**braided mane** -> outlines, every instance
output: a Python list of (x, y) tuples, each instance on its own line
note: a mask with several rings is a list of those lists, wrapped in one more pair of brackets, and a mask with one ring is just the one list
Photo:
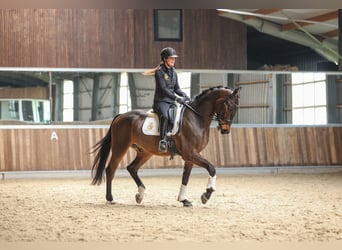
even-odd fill
[(201, 93), (194, 97), (196, 98), (193, 99), (198, 100), (205, 96), (211, 92), (215, 90), (224, 88), (225, 89), (229, 89), (231, 88), (221, 86), (220, 84), (219, 86), (213, 87), (211, 87), (202, 91)]

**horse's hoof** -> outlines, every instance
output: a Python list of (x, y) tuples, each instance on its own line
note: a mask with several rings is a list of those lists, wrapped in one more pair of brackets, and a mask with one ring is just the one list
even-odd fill
[(206, 204), (208, 200), (206, 193), (203, 193), (201, 197), (202, 204)]
[(118, 203), (114, 200), (110, 201), (107, 201), (107, 204), (112, 205), (114, 205)]
[(136, 202), (139, 204), (142, 202), (143, 198), (143, 196), (141, 196), (138, 192), (135, 197)]
[(182, 202), (184, 207), (193, 207), (192, 204), (189, 200), (185, 199), (186, 200), (180, 201)]

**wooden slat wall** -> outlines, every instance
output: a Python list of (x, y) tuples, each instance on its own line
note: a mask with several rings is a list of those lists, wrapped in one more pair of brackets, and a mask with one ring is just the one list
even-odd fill
[[(0, 150), (1, 154), (0, 167), (1, 170), (25, 171), (38, 170), (71, 170), (82, 169), (89, 164), (91, 158), (88, 154), (89, 149), (89, 145), (93, 145), (100, 137), (104, 136), (106, 129), (0, 129)], [(51, 136), (54, 131), (58, 137), (58, 140), (51, 140)]]
[(172, 46), (177, 50), (180, 57), (177, 61), (177, 68), (196, 69), (247, 69), (246, 32), (246, 25), (218, 16), (217, 11), (213, 9), (203, 10), (183, 10), (183, 42), (166, 42), (154, 41), (153, 9), (0, 9), (0, 32), (2, 39), (0, 46), (0, 67), (41, 67), (84, 68), (149, 68), (154, 67), (159, 63), (160, 57), (159, 53), (163, 47)]
[(255, 166), (300, 165), (342, 165), (342, 127), (332, 127), (324, 126), (322, 127), (273, 127), (241, 128), (233, 128), (231, 133), (227, 138), (212, 130), (210, 142), (203, 154), (206, 157), (215, 161), (217, 166)]
[[(315, 127), (234, 127), (229, 135), (222, 135), (212, 128), (209, 143), (202, 155), (217, 167), (262, 166), (275, 166), (284, 165), (289, 166), (298, 165), (302, 166), (309, 165), (342, 165), (342, 127), (327, 126)], [(21, 129), (6, 127), (0, 128), (0, 171), (22, 171), (45, 170), (90, 170), (94, 156), (89, 153), (90, 148), (107, 133), (107, 127), (93, 128), (88, 127), (84, 128), (60, 128), (47, 126), (46, 128), (37, 129), (25, 128)], [(180, 156), (171, 161), (166, 157), (153, 157), (145, 164), (145, 168), (164, 168), (181, 167), (183, 163)], [(135, 158), (135, 152), (130, 149), (128, 153), (124, 158), (119, 167), (124, 168)], [(51, 140), (51, 135), (55, 131), (59, 140)]]
[(49, 89), (44, 87), (30, 87), (26, 88), (0, 88), (0, 98), (5, 98), (10, 99), (14, 98), (23, 99), (49, 99)]

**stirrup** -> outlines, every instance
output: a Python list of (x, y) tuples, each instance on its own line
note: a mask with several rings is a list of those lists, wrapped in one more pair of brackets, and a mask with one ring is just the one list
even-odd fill
[(160, 140), (159, 143), (158, 150), (161, 152), (167, 152), (167, 141), (165, 140)]

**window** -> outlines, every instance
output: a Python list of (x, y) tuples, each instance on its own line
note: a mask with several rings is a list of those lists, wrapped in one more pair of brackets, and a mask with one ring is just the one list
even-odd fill
[(327, 124), (326, 95), (326, 75), (323, 73), (292, 73), (292, 105), (293, 111), (292, 118), (293, 124)]
[(28, 100), (23, 100), (22, 103), (22, 109), (23, 119), (24, 121), (28, 121), (33, 122), (34, 120), (34, 116), (33, 112), (32, 101)]
[(73, 82), (69, 80), (64, 80), (63, 85), (63, 121), (73, 121), (74, 119), (73, 109), (74, 107), (74, 101), (73, 97), (74, 87)]
[(32, 122), (39, 123), (50, 123), (50, 102), (47, 100), (37, 100), (31, 99), (23, 100), (19, 99), (15, 100), (0, 99), (0, 120), (12, 120)]
[(50, 121), (50, 102), (48, 101), (41, 101), (37, 100), (39, 101), (35, 101), (32, 103), (34, 111), (35, 119), (36, 122), (40, 122), (49, 123)]
[(182, 41), (182, 10), (175, 10), (169, 9), (165, 10), (161, 9), (156, 9), (158, 10), (154, 10), (154, 32), (155, 40), (158, 41)]
[(128, 74), (126, 73), (121, 73), (120, 87), (119, 106), (119, 113), (124, 113), (131, 110), (131, 101), (129, 88), (128, 81)]
[(184, 91), (190, 98), (191, 86), (191, 72), (178, 72), (177, 74), (179, 83), (181, 87), (182, 91)]
[(17, 100), (0, 100), (0, 120), (18, 120), (20, 119), (19, 106), (19, 101)]

